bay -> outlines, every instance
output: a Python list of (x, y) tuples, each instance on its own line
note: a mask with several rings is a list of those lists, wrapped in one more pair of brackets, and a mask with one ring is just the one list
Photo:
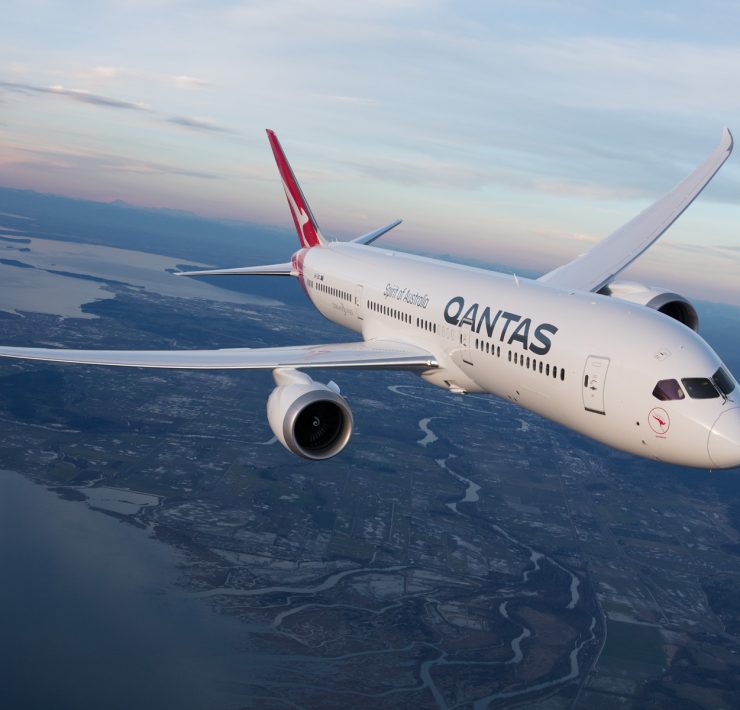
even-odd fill
[(244, 629), (237, 620), (218, 615), (202, 602), (191, 598), (175, 585), (183, 562), (180, 553), (150, 537), (146, 531), (89, 508), (85, 503), (66, 500), (14, 472), (0, 471), (0, 707), (15, 710), (109, 708), (221, 708), (244, 707), (246, 698), (239, 699), (239, 686), (248, 680), (255, 658), (250, 657)]

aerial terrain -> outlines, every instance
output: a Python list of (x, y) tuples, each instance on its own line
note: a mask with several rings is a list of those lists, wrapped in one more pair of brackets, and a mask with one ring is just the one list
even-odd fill
[[(413, 374), (369, 371), (316, 372), (316, 380), (336, 380), (353, 409), (356, 430), (345, 452), (328, 461), (306, 463), (277, 444), (266, 422), (265, 403), (273, 384), (270, 373), (150, 371), (6, 361), (0, 363), (0, 484), (5, 500), (0, 558), (7, 570), (0, 603), (17, 609), (0, 673), (13, 707), (131, 707), (171, 707), (347, 708), (727, 708), (740, 706), (740, 485), (737, 471), (708, 472), (649, 462), (609, 449), (493, 397), (455, 395), (426, 385)], [(178, 269), (285, 261), (294, 248), (291, 232), (257, 225), (216, 222), (178, 213), (72, 200), (0, 188), (0, 332), (5, 345), (159, 349), (286, 345), (352, 338), (315, 312), (293, 280), (237, 279), (207, 283), (171, 277)], [(94, 629), (128, 654), (146, 659), (147, 628), (152, 635), (153, 661), (132, 672), (132, 684), (88, 685), (97, 650), (86, 643)], [(736, 375), (740, 370), (740, 309), (698, 302), (703, 335)], [(79, 568), (61, 564), (68, 557), (14, 554), (15, 549), (49, 549), (33, 537), (35, 529), (55, 538), (88, 525), (98, 533), (77, 537)], [(172, 632), (172, 648), (208, 638), (192, 667), (208, 664), (208, 676), (193, 691), (158, 640)], [(86, 615), (76, 584), (104, 605), (96, 617)], [(152, 579), (126, 585), (143, 567), (140, 557), (151, 556)], [(22, 487), (17, 473), (52, 492), (41, 497)], [(62, 680), (51, 669), (66, 656), (72, 659)], [(63, 514), (68, 527), (55, 531), (48, 522)]]

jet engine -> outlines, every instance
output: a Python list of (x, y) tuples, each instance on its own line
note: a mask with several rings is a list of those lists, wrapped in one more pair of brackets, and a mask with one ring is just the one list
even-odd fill
[(683, 296), (654, 287), (647, 287), (640, 284), (627, 282), (614, 282), (602, 288), (599, 293), (648, 307), (658, 311), (682, 323), (693, 330), (698, 332), (699, 324), (698, 314), (692, 304)]
[(330, 458), (341, 452), (349, 441), (353, 426), (353, 418), (349, 406), (339, 393), (339, 388), (333, 381), (325, 385), (314, 381), (305, 373), (292, 369), (275, 369), (273, 375), (277, 386), (268, 397), (267, 412), (269, 424), (277, 439), (291, 452), (306, 459), (321, 460)]

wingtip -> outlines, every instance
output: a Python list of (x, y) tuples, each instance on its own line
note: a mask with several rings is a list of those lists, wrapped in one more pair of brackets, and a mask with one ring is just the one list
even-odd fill
[(728, 151), (732, 150), (734, 143), (733, 136), (729, 128), (725, 126), (722, 133), (722, 143)]

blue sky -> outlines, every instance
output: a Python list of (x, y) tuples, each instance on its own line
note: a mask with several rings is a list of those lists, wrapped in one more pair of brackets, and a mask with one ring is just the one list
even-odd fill
[[(196, 2), (172, 0), (83, 1), (13, 0), (4, 6), (0, 38), (0, 183), (81, 197), (192, 210), (197, 213), (289, 226), (290, 219), (263, 129), (277, 131), (325, 234), (352, 237), (400, 216), (405, 224), (386, 238), (386, 244), (444, 252), (543, 271), (555, 267), (617, 228), (688, 173), (718, 142), (723, 124), (740, 133), (740, 68), (740, 4), (719, 2), (615, 3), (520, 0), (480, 2), (429, 0), (293, 0)], [(627, 276), (669, 287), (691, 297), (740, 303), (740, 157), (734, 155), (699, 199), (663, 239)]]

